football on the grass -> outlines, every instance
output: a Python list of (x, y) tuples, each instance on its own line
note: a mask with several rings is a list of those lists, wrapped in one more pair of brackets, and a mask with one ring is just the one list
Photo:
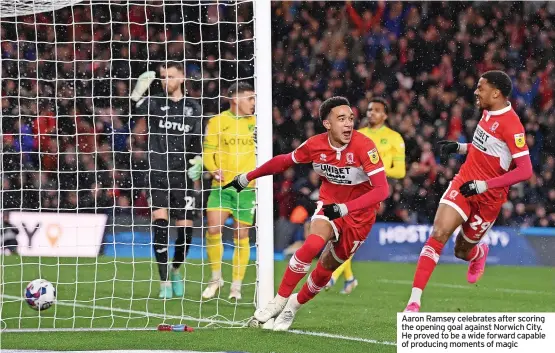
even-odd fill
[(56, 297), (56, 290), (52, 283), (44, 279), (35, 279), (28, 284), (24, 292), (24, 297), (29, 306), (34, 309), (38, 311), (46, 310), (55, 303)]

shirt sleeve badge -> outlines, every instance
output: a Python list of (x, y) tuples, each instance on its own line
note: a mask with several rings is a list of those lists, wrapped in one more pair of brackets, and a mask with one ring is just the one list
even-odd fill
[(378, 152), (376, 148), (373, 149), (367, 152), (368, 156), (369, 156), (371, 163), (376, 164), (379, 162), (379, 156)]
[(515, 141), (515, 145), (519, 148), (521, 148), (525, 146), (525, 140), (524, 133), (518, 133), (520, 134), (515, 134), (514, 137)]

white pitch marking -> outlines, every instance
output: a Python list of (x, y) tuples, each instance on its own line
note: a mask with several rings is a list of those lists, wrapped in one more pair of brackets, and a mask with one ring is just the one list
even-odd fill
[[(69, 303), (60, 301), (55, 304), (61, 306), (75, 307), (116, 312), (140, 315), (147, 317), (152, 317), (168, 319), (186, 320), (202, 322), (214, 322), (213, 320), (201, 319), (171, 315), (145, 312), (141, 311), (101, 306), (94, 306), (76, 303)], [(396, 342), (381, 341), (370, 339), (319, 332), (315, 332), (298, 330), (289, 330), (288, 332), (299, 335), (315, 336), (336, 339), (383, 345), (396, 345)], [(120, 331), (157, 330), (153, 328), (69, 328), (43, 328), (39, 329), (5, 329), (1, 332), (9, 332), (16, 333), (44, 331)], [(5, 294), (0, 296), (0, 298), (4, 298), (14, 300), (23, 300), (23, 298)], [(219, 321), (217, 323), (229, 324), (229, 322)]]

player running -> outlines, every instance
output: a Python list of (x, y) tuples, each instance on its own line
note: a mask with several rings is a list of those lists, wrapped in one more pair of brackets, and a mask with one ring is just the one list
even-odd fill
[[(276, 296), (265, 308), (257, 310), (253, 316), (262, 324), (275, 317), (274, 330), (279, 331), (287, 330), (291, 325), (299, 308), (319, 293), (329, 281), (334, 270), (355, 253), (367, 237), (374, 222), (380, 202), (388, 197), (388, 186), (383, 165), (374, 143), (362, 134), (354, 130), (354, 116), (347, 99), (343, 97), (332, 97), (321, 104), (319, 113), (327, 132), (311, 137), (291, 153), (277, 156), (253, 171), (238, 176), (223, 188), (232, 186), (239, 191), (248, 186), (251, 181), (262, 176), (280, 173), (296, 163), (312, 163), (314, 170), (321, 176), (320, 198), (310, 226), (310, 234), (302, 246), (293, 255), (283, 277)], [(295, 287), (310, 269), (313, 258), (317, 256), (327, 243), (328, 245), (299, 293), (292, 294)]]
[[(377, 97), (371, 99), (367, 110), (368, 126), (357, 130), (374, 141), (375, 141), (378, 151), (384, 165), (386, 176), (390, 178), (399, 179), (404, 178), (406, 173), (405, 158), (405, 144), (403, 139), (399, 133), (385, 125), (389, 108), (387, 103), (383, 98)], [(351, 264), (353, 258), (349, 258), (334, 272), (330, 281), (326, 286), (326, 290), (332, 287), (343, 273), (346, 280), (340, 294), (349, 294), (358, 286), (358, 282), (354, 276)]]
[(222, 236), (222, 227), (227, 218), (232, 215), (234, 222), (234, 250), (233, 259), (232, 282), (228, 299), (240, 300), (242, 282), (245, 275), (250, 256), (249, 230), (253, 224), (255, 207), (255, 195), (254, 182), (251, 182), (245, 190), (221, 189), (222, 183), (228, 183), (239, 174), (253, 169), (256, 165), (255, 142), (255, 133), (256, 119), (253, 115), (255, 106), (255, 95), (253, 87), (244, 81), (232, 85), (227, 92), (230, 103), (230, 109), (225, 111), (209, 120), (206, 130), (203, 159), (205, 168), (214, 176), (211, 192), (207, 204), (207, 220), (206, 247), (208, 258), (212, 272), (210, 282), (202, 293), (202, 297), (206, 299), (212, 298), (224, 284), (221, 271), (223, 251)]
[(467, 277), (468, 283), (475, 283), (483, 275), (489, 250), (488, 245), (480, 241), (496, 220), (502, 205), (507, 199), (509, 186), (530, 178), (532, 174), (532, 167), (527, 146), (525, 142), (525, 131), (519, 118), (507, 100), (512, 90), (511, 80), (507, 74), (501, 71), (488, 71), (481, 76), (475, 93), (477, 105), (484, 110), (471, 144), (463, 144), (451, 141), (440, 141), (443, 154), (453, 153), (468, 154), (466, 160), (442, 197), (434, 221), (432, 234), (425, 244), (419, 258), (414, 279), (412, 292), (405, 312), (419, 312), (421, 303), (421, 295), (435, 268), (444, 245), (458, 227), (462, 227), (456, 239), (455, 256), (469, 262)]
[[(201, 108), (195, 100), (185, 97), (183, 87), (184, 79), (184, 69), (181, 63), (169, 62), (159, 70), (164, 94), (141, 98), (155, 78), (155, 73), (150, 71), (141, 75), (131, 97), (136, 103), (136, 114), (145, 118), (137, 119), (135, 133), (146, 132), (148, 127), (148, 144), (150, 168), (149, 189), (150, 193), (149, 198), (152, 207), (153, 243), (154, 253), (158, 266), (161, 284), (159, 298), (166, 299), (172, 298), (172, 294), (176, 296), (184, 296), (184, 283), (178, 269), (183, 263), (192, 239), (193, 221), (195, 214), (195, 201), (198, 195), (195, 190), (200, 190), (200, 181), (194, 182), (187, 176), (188, 161), (200, 155), (202, 127)], [(177, 236), (171, 274), (168, 279), (168, 237), (169, 213), (176, 219)]]

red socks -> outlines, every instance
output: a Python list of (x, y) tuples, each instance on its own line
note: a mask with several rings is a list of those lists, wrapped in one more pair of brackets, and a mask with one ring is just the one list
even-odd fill
[(422, 249), (417, 265), (416, 271), (413, 282), (413, 288), (418, 288), (422, 290), (425, 288), (436, 266), (440, 256), (442, 250), (445, 245), (433, 238), (429, 238)]
[(322, 249), (326, 243), (324, 239), (319, 236), (314, 234), (310, 234), (305, 241), (301, 248), (298, 249), (289, 261), (289, 265), (284, 274), (277, 293), (282, 297), (288, 298), (291, 294), (296, 286), (309, 270), (311, 266), (312, 261)]
[(325, 269), (322, 265), (320, 261), (318, 261), (316, 268), (313, 270), (297, 296), (297, 300), (300, 304), (304, 304), (316, 296), (325, 286), (329, 281), (334, 271), (332, 270)]
[(484, 253), (483, 248), (482, 250), (481, 244), (476, 244), (478, 245), (474, 246), (468, 254), (466, 260), (469, 261), (477, 260), (483, 257)]

